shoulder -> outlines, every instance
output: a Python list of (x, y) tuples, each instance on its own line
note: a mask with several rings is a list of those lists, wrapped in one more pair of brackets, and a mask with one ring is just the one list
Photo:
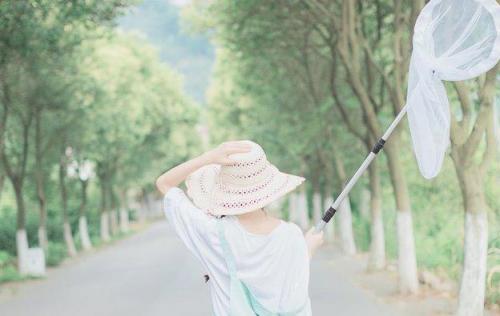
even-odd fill
[(177, 187), (171, 187), (165, 194), (163, 198), (163, 210), (167, 216), (171, 213), (178, 213), (182, 217), (188, 217), (208, 219), (208, 214), (197, 207), (193, 204), (184, 191)]
[(184, 192), (184, 191), (177, 187), (173, 187), (166, 191), (166, 192), (164, 195), (164, 200), (174, 200), (187, 198)]
[(304, 234), (301, 228), (296, 224), (291, 222), (283, 221), (283, 224), (286, 230), (290, 235), (303, 237), (304, 235)]
[(194, 204), (191, 201), (183, 190), (177, 187), (172, 187), (165, 193), (163, 199), (164, 207), (170, 207), (181, 206), (181, 205), (184, 207), (195, 208)]

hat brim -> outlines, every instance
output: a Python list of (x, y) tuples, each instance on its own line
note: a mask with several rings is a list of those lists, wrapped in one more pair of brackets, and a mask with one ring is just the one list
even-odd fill
[(238, 188), (229, 188), (219, 185), (220, 170), (221, 166), (212, 164), (203, 167), (195, 171), (186, 179), (187, 193), (197, 207), (207, 212), (216, 216), (225, 215), (238, 215), (250, 212), (264, 207), (283, 196), (292, 191), (305, 181), (305, 178), (280, 172), (276, 167), (272, 166), (272, 177), (259, 184), (257, 184), (252, 188), (247, 188), (244, 190), (238, 190)]

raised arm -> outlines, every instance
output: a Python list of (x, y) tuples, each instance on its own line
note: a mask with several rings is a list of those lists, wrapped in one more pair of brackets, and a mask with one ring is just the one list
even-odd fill
[(202, 167), (209, 164), (231, 165), (233, 162), (229, 156), (238, 153), (244, 153), (250, 151), (251, 148), (249, 144), (244, 141), (229, 141), (231, 142), (226, 142), (211, 150), (206, 152), (199, 156), (181, 164), (167, 171), (157, 178), (156, 183), (156, 187), (163, 195), (171, 188), (177, 186), (185, 180), (189, 174)]

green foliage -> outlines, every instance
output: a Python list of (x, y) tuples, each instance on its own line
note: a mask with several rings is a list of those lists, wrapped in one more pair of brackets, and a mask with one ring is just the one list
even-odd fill
[[(382, 2), (361, 2), (354, 9), (354, 22), (345, 19), (350, 1), (332, 1), (328, 2), (252, 1), (237, 2), (221, 0), (208, 3), (195, 3), (186, 15), (193, 20), (196, 28), (208, 30), (218, 45), (214, 77), (208, 95), (207, 115), (214, 142), (230, 139), (249, 138), (262, 144), (270, 160), (287, 172), (299, 173), (308, 179), (308, 192), (317, 191), (327, 195), (338, 193), (347, 177), (353, 174), (369, 150), (365, 143), (373, 144), (378, 136), (366, 126), (366, 103), (373, 105), (377, 124), (383, 127), (388, 126), (394, 117), (394, 107), (404, 104), (404, 84), (407, 65), (405, 59), (409, 58), (413, 9), (418, 8), (407, 3), (395, 6)], [(459, 281), (463, 257), (463, 199), (452, 160), (447, 157), (440, 175), (432, 181), (422, 179), (414, 160), (407, 127), (404, 122), (397, 149), (410, 195), (418, 267), (435, 270)], [(397, 259), (396, 203), (386, 158), (382, 153), (377, 159), (382, 188), (382, 204), (387, 254), (390, 259)], [(483, 183), (487, 202), (491, 209), (488, 214), (490, 239), (500, 235), (500, 187), (499, 182), (500, 162), (496, 159)], [(370, 241), (369, 221), (361, 217), (354, 197), (358, 195), (356, 189), (350, 197), (353, 204), (353, 226), (358, 249), (368, 250)], [(345, 30), (362, 33), (357, 43), (341, 42), (354, 34), (340, 34)], [(369, 180), (365, 176), (356, 187), (367, 187)], [(398, 25), (397, 13), (409, 20)], [(347, 50), (347, 56), (340, 56), (340, 48)], [(456, 97), (452, 96), (451, 103), (457, 104)], [(485, 148), (481, 145), (478, 154)]]
[[(198, 145), (198, 138), (194, 127), (199, 113), (196, 104), (182, 93), (181, 77), (162, 62), (157, 51), (140, 37), (125, 34), (114, 27), (114, 22), (130, 2), (125, 0), (76, 2), (35, 0), (31, 1), (1, 1), (0, 6), (0, 117), (0, 150), (3, 155), (0, 174), (2, 180), (0, 206), (0, 248), (13, 256), (16, 251), (15, 241), (16, 229), (26, 228), (29, 246), (38, 245), (38, 227), (40, 223), (41, 201), (45, 201), (47, 220), (45, 226), (50, 243), (47, 260), (48, 265), (58, 265), (66, 256), (62, 225), (67, 221), (76, 236), (80, 212), (86, 216), (91, 240), (99, 244), (100, 212), (128, 208), (128, 200), (141, 198), (137, 192), (150, 193), (155, 178), (163, 168), (187, 158)], [(59, 174), (60, 161), (67, 163), (67, 172), (62, 173), (66, 189), (63, 197)], [(81, 180), (87, 180), (87, 192), (83, 194)], [(81, 171), (87, 164), (91, 171), (84, 177)], [(19, 199), (14, 198), (14, 188), (17, 189)], [(105, 183), (104, 194), (100, 189)], [(112, 238), (124, 237), (118, 234)]]
[(15, 281), (21, 280), (22, 278), (17, 272), (16, 268), (15, 267), (15, 258), (8, 253), (8, 252), (0, 250), (0, 284), (4, 282)]
[(17, 270), (14, 265), (8, 265), (8, 266), (0, 268), (0, 284), (5, 282), (18, 281), (24, 279), (17, 271)]
[(63, 243), (57, 242), (49, 242), (49, 245), (46, 259), (46, 263), (48, 267), (60, 265), (59, 264), (67, 257), (67, 252), (66, 247)]
[(8, 252), (4, 251), (0, 251), (0, 267), (4, 267), (9, 264), (12, 263), (13, 258), (12, 257)]
[(487, 301), (493, 304), (500, 304), (500, 235), (495, 235), (496, 237), (491, 240), (489, 246), (487, 268), (488, 266), (487, 283)]
[(364, 218), (359, 214), (353, 214), (353, 230), (354, 232), (356, 245), (359, 251), (363, 251), (364, 252), (369, 251), (370, 245), (370, 222), (368, 219)]

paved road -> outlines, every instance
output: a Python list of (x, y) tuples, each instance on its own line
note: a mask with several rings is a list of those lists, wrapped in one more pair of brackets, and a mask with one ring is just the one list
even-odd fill
[[(22, 284), (17, 290), (16, 294), (0, 303), (0, 315), (5, 316), (84, 316), (137, 316), (173, 315), (190, 316), (210, 315), (210, 305), (208, 293), (202, 279), (202, 271), (197, 262), (184, 248), (169, 227), (164, 221), (153, 225), (145, 231), (128, 238), (96, 253), (88, 255), (60, 268), (51, 270), (46, 279)], [(369, 294), (357, 287), (340, 271), (336, 271), (329, 262), (336, 255), (330, 251), (325, 251), (313, 260), (311, 282), (311, 293), (314, 315), (390, 315), (395, 314), (391, 308), (375, 301)]]

